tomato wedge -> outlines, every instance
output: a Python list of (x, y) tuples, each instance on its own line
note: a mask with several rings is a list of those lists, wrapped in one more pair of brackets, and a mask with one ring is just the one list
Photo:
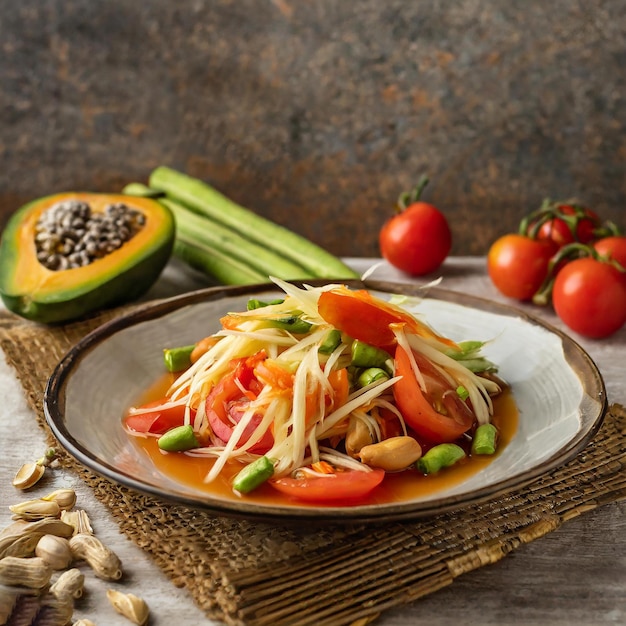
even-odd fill
[[(471, 428), (474, 422), (474, 417), (468, 406), (463, 402), (456, 392), (440, 374), (430, 366), (427, 360), (415, 354), (418, 365), (424, 377), (429, 395), (424, 394), (414, 374), (408, 354), (402, 347), (398, 346), (395, 352), (395, 374), (402, 377), (393, 386), (394, 399), (407, 424), (420, 436), (433, 443), (453, 442)], [(433, 404), (441, 408), (445, 414), (436, 410)]]
[[(152, 412), (134, 414), (130, 414), (125, 418), (125, 423), (128, 428), (136, 432), (142, 433), (163, 434), (173, 428), (184, 424), (185, 406), (173, 406)], [(144, 408), (157, 407), (170, 401), (168, 397), (148, 403), (139, 408)], [(195, 412), (192, 411), (192, 419)]]
[[(237, 424), (242, 418), (250, 403), (258, 394), (263, 385), (255, 378), (254, 367), (265, 358), (265, 353), (258, 353), (250, 357), (233, 361), (234, 368), (232, 372), (224, 377), (213, 387), (206, 400), (206, 412), (208, 420), (216, 436), (225, 442), (229, 441)], [(269, 430), (250, 448), (250, 452), (262, 454), (268, 451), (273, 445), (273, 436)], [(255, 414), (245, 428), (236, 446), (244, 445), (261, 422), (262, 414)]]
[(338, 288), (322, 292), (318, 300), (318, 312), (323, 319), (352, 338), (392, 352), (396, 342), (394, 333), (391, 324), (404, 324), (411, 332), (423, 336), (431, 336), (449, 345), (454, 346), (454, 342), (437, 335), (429, 328), (421, 324), (412, 316), (400, 308), (373, 296), (365, 290), (353, 291), (346, 288)]
[(268, 484), (285, 495), (299, 500), (308, 502), (342, 504), (354, 504), (354, 500), (361, 500), (369, 494), (384, 480), (385, 472), (381, 469), (375, 469), (369, 472), (354, 470), (341, 471), (334, 474), (326, 474), (322, 477), (307, 476), (300, 478), (283, 477), (278, 479), (270, 480)]

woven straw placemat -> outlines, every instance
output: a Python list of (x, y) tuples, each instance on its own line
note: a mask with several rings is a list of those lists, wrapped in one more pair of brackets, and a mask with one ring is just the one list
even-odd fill
[[(286, 526), (225, 518), (158, 501), (98, 477), (66, 455), (60, 461), (79, 474), (111, 512), (123, 532), (150, 555), (176, 586), (185, 586), (208, 616), (230, 624), (254, 626), (363, 624), (392, 607), (415, 600), (452, 583), (457, 576), (497, 561), (518, 547), (558, 528), (562, 523), (596, 507), (626, 497), (626, 409), (614, 404), (594, 440), (571, 462), (527, 486), (486, 503), (420, 521), (377, 525), (325, 526)], [(123, 310), (116, 310), (83, 322), (50, 328), (27, 322), (5, 312), (0, 313), (0, 346), (15, 369), (40, 425), (45, 429), (51, 444), (55, 444), (43, 417), (42, 398), (48, 376), (69, 347), (95, 327)]]

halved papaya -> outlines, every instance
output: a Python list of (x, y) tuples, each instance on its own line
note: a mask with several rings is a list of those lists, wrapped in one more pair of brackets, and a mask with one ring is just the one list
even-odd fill
[[(35, 200), (22, 207), (12, 215), (0, 239), (0, 295), (6, 307), (20, 316), (42, 323), (53, 323), (73, 320), (96, 310), (132, 301), (147, 291), (156, 280), (170, 257), (175, 237), (175, 221), (169, 209), (153, 199), (116, 194), (69, 192), (49, 196)], [(116, 249), (84, 266), (53, 270), (45, 266), (37, 257), (36, 235), (40, 218), (44, 212), (61, 202), (82, 202), (89, 206), (93, 215), (104, 212), (107, 206), (122, 204), (143, 214), (143, 224), (133, 236)]]

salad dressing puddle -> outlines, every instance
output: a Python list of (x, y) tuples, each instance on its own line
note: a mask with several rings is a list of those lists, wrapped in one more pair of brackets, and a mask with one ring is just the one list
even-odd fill
[[(434, 475), (422, 476), (416, 469), (387, 474), (382, 484), (364, 500), (356, 501), (350, 504), (370, 505), (396, 503), (427, 497), (461, 483), (482, 470), (503, 452), (514, 436), (517, 430), (519, 415), (512, 392), (507, 388), (493, 400), (494, 410), (492, 421), (499, 431), (498, 451), (493, 456), (469, 457), (452, 467), (445, 469)], [(213, 497), (235, 501), (244, 500), (260, 504), (301, 507), (321, 507), (324, 503), (309, 503), (289, 498), (266, 484), (243, 497), (232, 490), (231, 482), (242, 466), (236, 462), (227, 463), (218, 478), (208, 484), (203, 481), (213, 464), (215, 459), (203, 458), (182, 453), (167, 453), (159, 449), (156, 436), (143, 437), (132, 437), (133, 441), (159, 472), (171, 479)], [(141, 403), (158, 399), (169, 386), (172, 379), (168, 376), (154, 385), (141, 399)]]

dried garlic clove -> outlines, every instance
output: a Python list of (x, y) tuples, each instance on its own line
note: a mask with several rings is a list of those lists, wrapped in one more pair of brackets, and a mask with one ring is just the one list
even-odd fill
[(33, 589), (43, 589), (50, 581), (52, 573), (52, 568), (42, 559), (37, 557), (27, 558), (7, 556), (0, 560), (0, 583), (11, 586), (24, 586)]
[(77, 497), (75, 491), (72, 489), (67, 488), (56, 490), (41, 498), (43, 500), (56, 502), (61, 510), (64, 511), (72, 509), (76, 502)]
[(106, 546), (94, 535), (84, 533), (80, 533), (73, 536), (69, 541), (72, 552), (76, 558), (85, 560), (92, 568), (97, 576), (106, 580), (118, 580), (123, 576), (122, 568), (122, 564), (118, 556)]
[(43, 559), (55, 570), (63, 570), (69, 567), (73, 558), (68, 539), (52, 535), (43, 535), (39, 540), (35, 548), (35, 555)]
[(107, 597), (117, 612), (126, 617), (139, 626), (143, 626), (147, 623), (149, 616), (149, 610), (145, 601), (141, 598), (132, 594), (125, 594), (115, 590), (109, 589), (107, 592)]
[(59, 517), (61, 509), (57, 503), (53, 501), (47, 501), (40, 499), (35, 499), (9, 506), (9, 508), (14, 514), (14, 519), (22, 519), (28, 521), (35, 521), (43, 518), (50, 517), (54, 518)]
[(82, 597), (84, 589), (84, 584), (85, 576), (77, 567), (64, 571), (50, 587), (50, 593), (58, 598), (70, 597), (76, 599)]
[(87, 534), (93, 534), (93, 531), (88, 514), (83, 510), (69, 511), (65, 510), (61, 512), (61, 520), (74, 528), (74, 534), (84, 533)]
[(29, 488), (36, 484), (41, 479), (45, 472), (45, 466), (37, 462), (31, 462), (25, 464), (18, 470), (13, 479), (12, 483), (16, 488), (24, 490)]

